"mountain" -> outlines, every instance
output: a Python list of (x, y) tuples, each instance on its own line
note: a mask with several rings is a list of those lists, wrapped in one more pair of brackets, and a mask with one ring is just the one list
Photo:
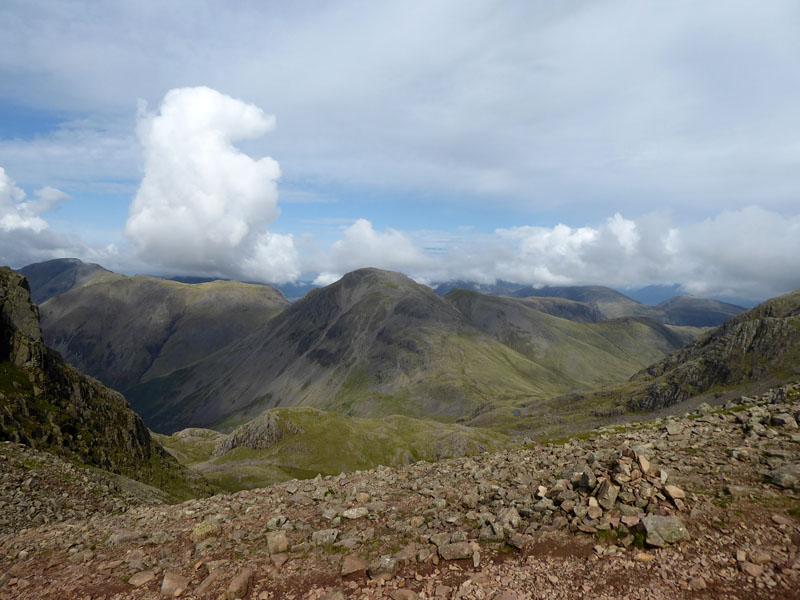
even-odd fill
[(53, 297), (88, 283), (94, 279), (113, 274), (99, 265), (91, 263), (87, 263), (75, 258), (65, 258), (31, 264), (18, 271), (28, 279), (31, 291), (31, 300), (38, 305)]
[(561, 384), (554, 374), (476, 330), (455, 308), (432, 291), (402, 275), (375, 269), (361, 269), (322, 289), (312, 291), (255, 332), (190, 367), (131, 389), (131, 400), (151, 426), (173, 431), (188, 426), (234, 426), (248, 421), (265, 410), (280, 406), (308, 406), (366, 418), (391, 415), (430, 416), (453, 420), (468, 414), (490, 399), (520, 395), (540, 394)]
[(513, 298), (514, 301), (530, 308), (553, 316), (582, 323), (593, 323), (603, 321), (604, 317), (596, 307), (590, 304), (560, 298), (534, 297), (526, 298)]
[[(292, 283), (285, 283), (281, 284), (273, 283), (267, 285), (277, 290), (290, 302), (292, 302), (302, 297), (311, 290), (321, 287), (309, 281), (299, 281)], [(193, 284), (206, 283), (219, 280), (214, 278), (194, 276), (174, 276), (166, 279), (174, 281)], [(256, 284), (260, 286), (266, 284)]]
[(568, 434), (580, 420), (582, 428), (591, 422), (599, 424), (615, 417), (626, 419), (644, 411), (664, 410), (669, 413), (679, 412), (705, 401), (714, 404), (746, 394), (760, 393), (767, 388), (800, 379), (800, 290), (790, 294), (772, 299), (731, 319), (717, 328), (705, 333), (686, 346), (634, 374), (628, 382), (589, 392), (577, 392), (554, 398), (546, 403), (530, 403), (520, 410), (526, 426), (534, 428), (544, 412), (557, 413), (560, 421), (571, 425), (560, 429)]
[(733, 317), (745, 311), (743, 307), (714, 300), (685, 295), (673, 297), (658, 304), (656, 308), (661, 308), (666, 312), (668, 321), (677, 324), (702, 327), (711, 326), (715, 327), (724, 323)]
[(488, 295), (510, 295), (514, 292), (526, 286), (522, 285), (500, 280), (493, 284), (484, 284), (461, 280), (456, 280), (443, 283), (436, 284), (434, 289), (437, 294), (443, 297), (455, 290), (460, 289), (477, 292)]
[(258, 328), (290, 304), (273, 287), (225, 281), (191, 284), (141, 276), (131, 277), (109, 273), (104, 276), (52, 298), (40, 306), (45, 342), (59, 352), (73, 365), (123, 393), (135, 385), (180, 369), (208, 355)]
[(659, 320), (663, 317), (663, 311), (656, 308), (638, 302), (610, 288), (602, 286), (548, 286), (537, 288), (528, 286), (515, 291), (511, 296), (519, 298), (538, 297), (549, 297), (562, 298), (588, 304), (597, 308), (604, 318), (633, 317), (631, 316), (650, 317)]
[(618, 290), (623, 294), (632, 299), (643, 304), (654, 305), (680, 294), (683, 288), (680, 284), (675, 283), (671, 285), (651, 285), (639, 288)]
[(706, 392), (751, 383), (772, 384), (798, 378), (800, 374), (800, 290), (768, 301), (728, 321), (716, 329), (700, 337), (692, 343), (633, 376), (631, 382), (637, 386), (625, 394), (625, 405), (630, 410), (648, 410), (672, 405)]
[[(480, 414), (484, 420), (511, 417), (514, 403), (531, 398), (544, 398), (576, 389), (588, 389), (622, 379), (688, 341), (694, 334), (636, 320), (618, 321), (606, 326), (571, 322), (542, 313), (518, 299), (501, 300), (538, 325), (521, 328), (518, 336), (500, 336), (484, 327), (461, 306), (400, 274), (363, 268), (322, 289), (312, 291), (252, 334), (187, 367), (128, 389), (128, 398), (151, 427), (163, 433), (190, 427), (214, 427), (229, 430), (274, 407), (306, 406), (353, 416), (374, 418), (396, 414), (470, 423)], [(569, 310), (578, 310), (590, 319), (591, 308), (569, 304)]]
[(640, 303), (610, 288), (599, 286), (568, 286), (564, 287), (521, 288), (510, 295), (520, 298), (541, 297), (551, 297), (562, 298), (579, 302), (595, 307), (604, 317), (610, 319), (624, 317), (647, 317), (669, 325), (696, 327), (716, 327), (732, 317), (745, 311), (743, 307), (714, 300), (687, 296), (676, 296), (665, 301), (656, 306), (652, 306)]
[(204, 482), (179, 465), (150, 435), (142, 420), (132, 411), (123, 397), (63, 362), (59, 355), (43, 344), (39, 327), (37, 307), (31, 303), (28, 281), (21, 275), (3, 266), (0, 270), (0, 438), (55, 453), (73, 460), (127, 476), (165, 490), (178, 497), (185, 498), (211, 490)]
[(638, 365), (649, 363), (658, 359), (689, 342), (694, 336), (684, 330), (670, 328), (650, 319), (638, 318), (615, 319), (592, 323), (580, 323), (546, 314), (516, 299), (478, 294), (457, 289), (445, 297), (478, 328), (535, 362), (547, 366), (560, 377), (580, 387), (589, 389), (623, 379), (638, 369)]

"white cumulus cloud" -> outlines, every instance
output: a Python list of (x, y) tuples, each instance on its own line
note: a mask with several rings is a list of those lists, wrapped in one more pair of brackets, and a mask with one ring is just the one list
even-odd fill
[(144, 177), (130, 208), (125, 234), (136, 246), (140, 258), (158, 265), (161, 269), (278, 282), (293, 280), (299, 276), (297, 256), (292, 236), (269, 233), (266, 228), (279, 217), (277, 182), (281, 172), (278, 163), (268, 156), (255, 160), (235, 147), (233, 142), (260, 137), (274, 128), (275, 120), (259, 108), (205, 87), (173, 89), (166, 94), (157, 114), (140, 109), (138, 135), (145, 154)]
[(61, 202), (70, 197), (63, 192), (51, 187), (45, 187), (34, 192), (35, 199), (28, 199), (26, 194), (7, 174), (4, 168), (0, 167), (0, 230), (7, 232), (18, 230), (28, 230), (38, 233), (48, 228), (48, 223), (40, 216), (51, 211)]
[(402, 272), (423, 283), (464, 280), (486, 283), (502, 280), (537, 286), (552, 285), (604, 285), (621, 289), (646, 285), (680, 283), (687, 292), (702, 296), (733, 297), (758, 301), (800, 288), (800, 215), (785, 215), (754, 206), (724, 212), (699, 223), (676, 226), (667, 213), (650, 213), (634, 220), (617, 213), (598, 224), (576, 227), (560, 224), (551, 227), (523, 226), (496, 230), (487, 234), (468, 233), (457, 235), (433, 232), (376, 231), (370, 222), (362, 219), (344, 230), (343, 238), (333, 244), (316, 265), (321, 272), (315, 283), (322, 285), (330, 283), (346, 272), (360, 267), (373, 266)]
[(62, 202), (70, 197), (63, 192), (51, 187), (44, 187), (33, 192), (33, 198), (29, 198), (25, 191), (14, 182), (2, 166), (0, 169), (0, 265), (7, 265), (18, 268), (32, 262), (70, 256), (89, 256), (92, 251), (76, 236), (63, 235), (51, 230), (48, 223), (42, 216), (56, 208)]
[(343, 230), (344, 237), (332, 244), (329, 251), (313, 260), (311, 267), (320, 273), (314, 282), (319, 285), (326, 285), (336, 280), (345, 273), (363, 267), (372, 267), (395, 271), (412, 272), (429, 269), (432, 261), (413, 242), (407, 235), (391, 228), (381, 232), (375, 230), (371, 222), (365, 219), (359, 219), (354, 223)]

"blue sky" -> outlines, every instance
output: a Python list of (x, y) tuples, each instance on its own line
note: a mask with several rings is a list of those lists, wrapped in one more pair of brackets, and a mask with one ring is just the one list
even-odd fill
[(528, 284), (603, 284), (619, 287), (680, 283), (691, 293), (761, 299), (800, 287), (800, 74), (800, 5), (793, 1), (753, 2), (493, 2), (476, 0), (429, 2), (188, 2), (6, 0), (0, 8), (0, 259), (14, 266), (60, 256), (77, 256), (123, 272), (198, 274), (275, 281), (311, 276), (323, 284), (360, 265), (396, 269), (427, 283), (449, 279), (512, 280)]

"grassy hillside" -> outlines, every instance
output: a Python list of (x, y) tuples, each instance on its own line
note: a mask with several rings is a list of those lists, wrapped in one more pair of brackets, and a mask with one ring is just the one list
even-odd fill
[[(487, 329), (476, 315), (399, 274), (365, 268), (351, 273), (333, 285), (309, 293), (260, 329), (199, 362), (129, 390), (128, 397), (152, 428), (166, 433), (188, 427), (213, 427), (229, 431), (269, 409), (284, 406), (307, 406), (358, 417), (381, 417), (395, 414), (469, 424), (476, 416), (498, 409), (510, 415), (519, 403), (622, 380), (690, 339), (688, 332), (671, 330), (655, 323), (632, 319), (600, 323), (577, 323), (545, 314), (517, 299), (490, 299), (479, 294), (463, 296), (502, 304), (507, 313), (516, 315), (502, 332)], [(557, 300), (543, 303), (552, 308), (587, 311), (587, 307)]]
[(576, 392), (541, 401), (531, 401), (520, 409), (516, 427), (521, 431), (536, 431), (539, 436), (565, 435), (616, 420), (628, 420), (646, 412), (657, 411), (668, 413), (683, 411), (701, 402), (718, 403), (735, 396), (761, 393), (767, 389), (800, 379), (800, 290), (768, 301), (732, 319), (721, 326), (703, 334), (693, 342), (634, 374), (629, 381), (589, 392)]
[(354, 418), (309, 408), (281, 408), (268, 411), (229, 435), (201, 429), (192, 429), (157, 438), (181, 463), (195, 468), (217, 485), (231, 491), (262, 486), (281, 481), (369, 469), (379, 465), (398, 466), (421, 460), (432, 461), (447, 457), (472, 455), (504, 448), (508, 443), (508, 438), (501, 434), (479, 429), (397, 416), (375, 419)]
[(692, 326), (718, 326), (746, 310), (739, 306), (715, 300), (691, 296), (681, 295), (669, 299), (657, 305), (657, 308), (663, 309), (667, 314), (669, 322)]
[(652, 320), (631, 318), (610, 320), (597, 323), (582, 323), (546, 314), (514, 299), (457, 290), (446, 297), (459, 311), (484, 332), (538, 364), (545, 366), (563, 380), (572, 382), (576, 389), (591, 389), (601, 385), (624, 380), (643, 366), (661, 358), (691, 340), (684, 331), (675, 331)]

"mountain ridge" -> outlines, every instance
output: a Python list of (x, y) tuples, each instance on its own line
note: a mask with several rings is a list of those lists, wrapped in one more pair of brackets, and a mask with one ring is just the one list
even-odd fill
[(49, 299), (40, 308), (45, 341), (74, 365), (122, 392), (149, 379), (171, 373), (215, 351), (259, 326), (289, 305), (280, 292), (268, 286), (221, 281), (187, 284), (149, 277), (111, 274)]

